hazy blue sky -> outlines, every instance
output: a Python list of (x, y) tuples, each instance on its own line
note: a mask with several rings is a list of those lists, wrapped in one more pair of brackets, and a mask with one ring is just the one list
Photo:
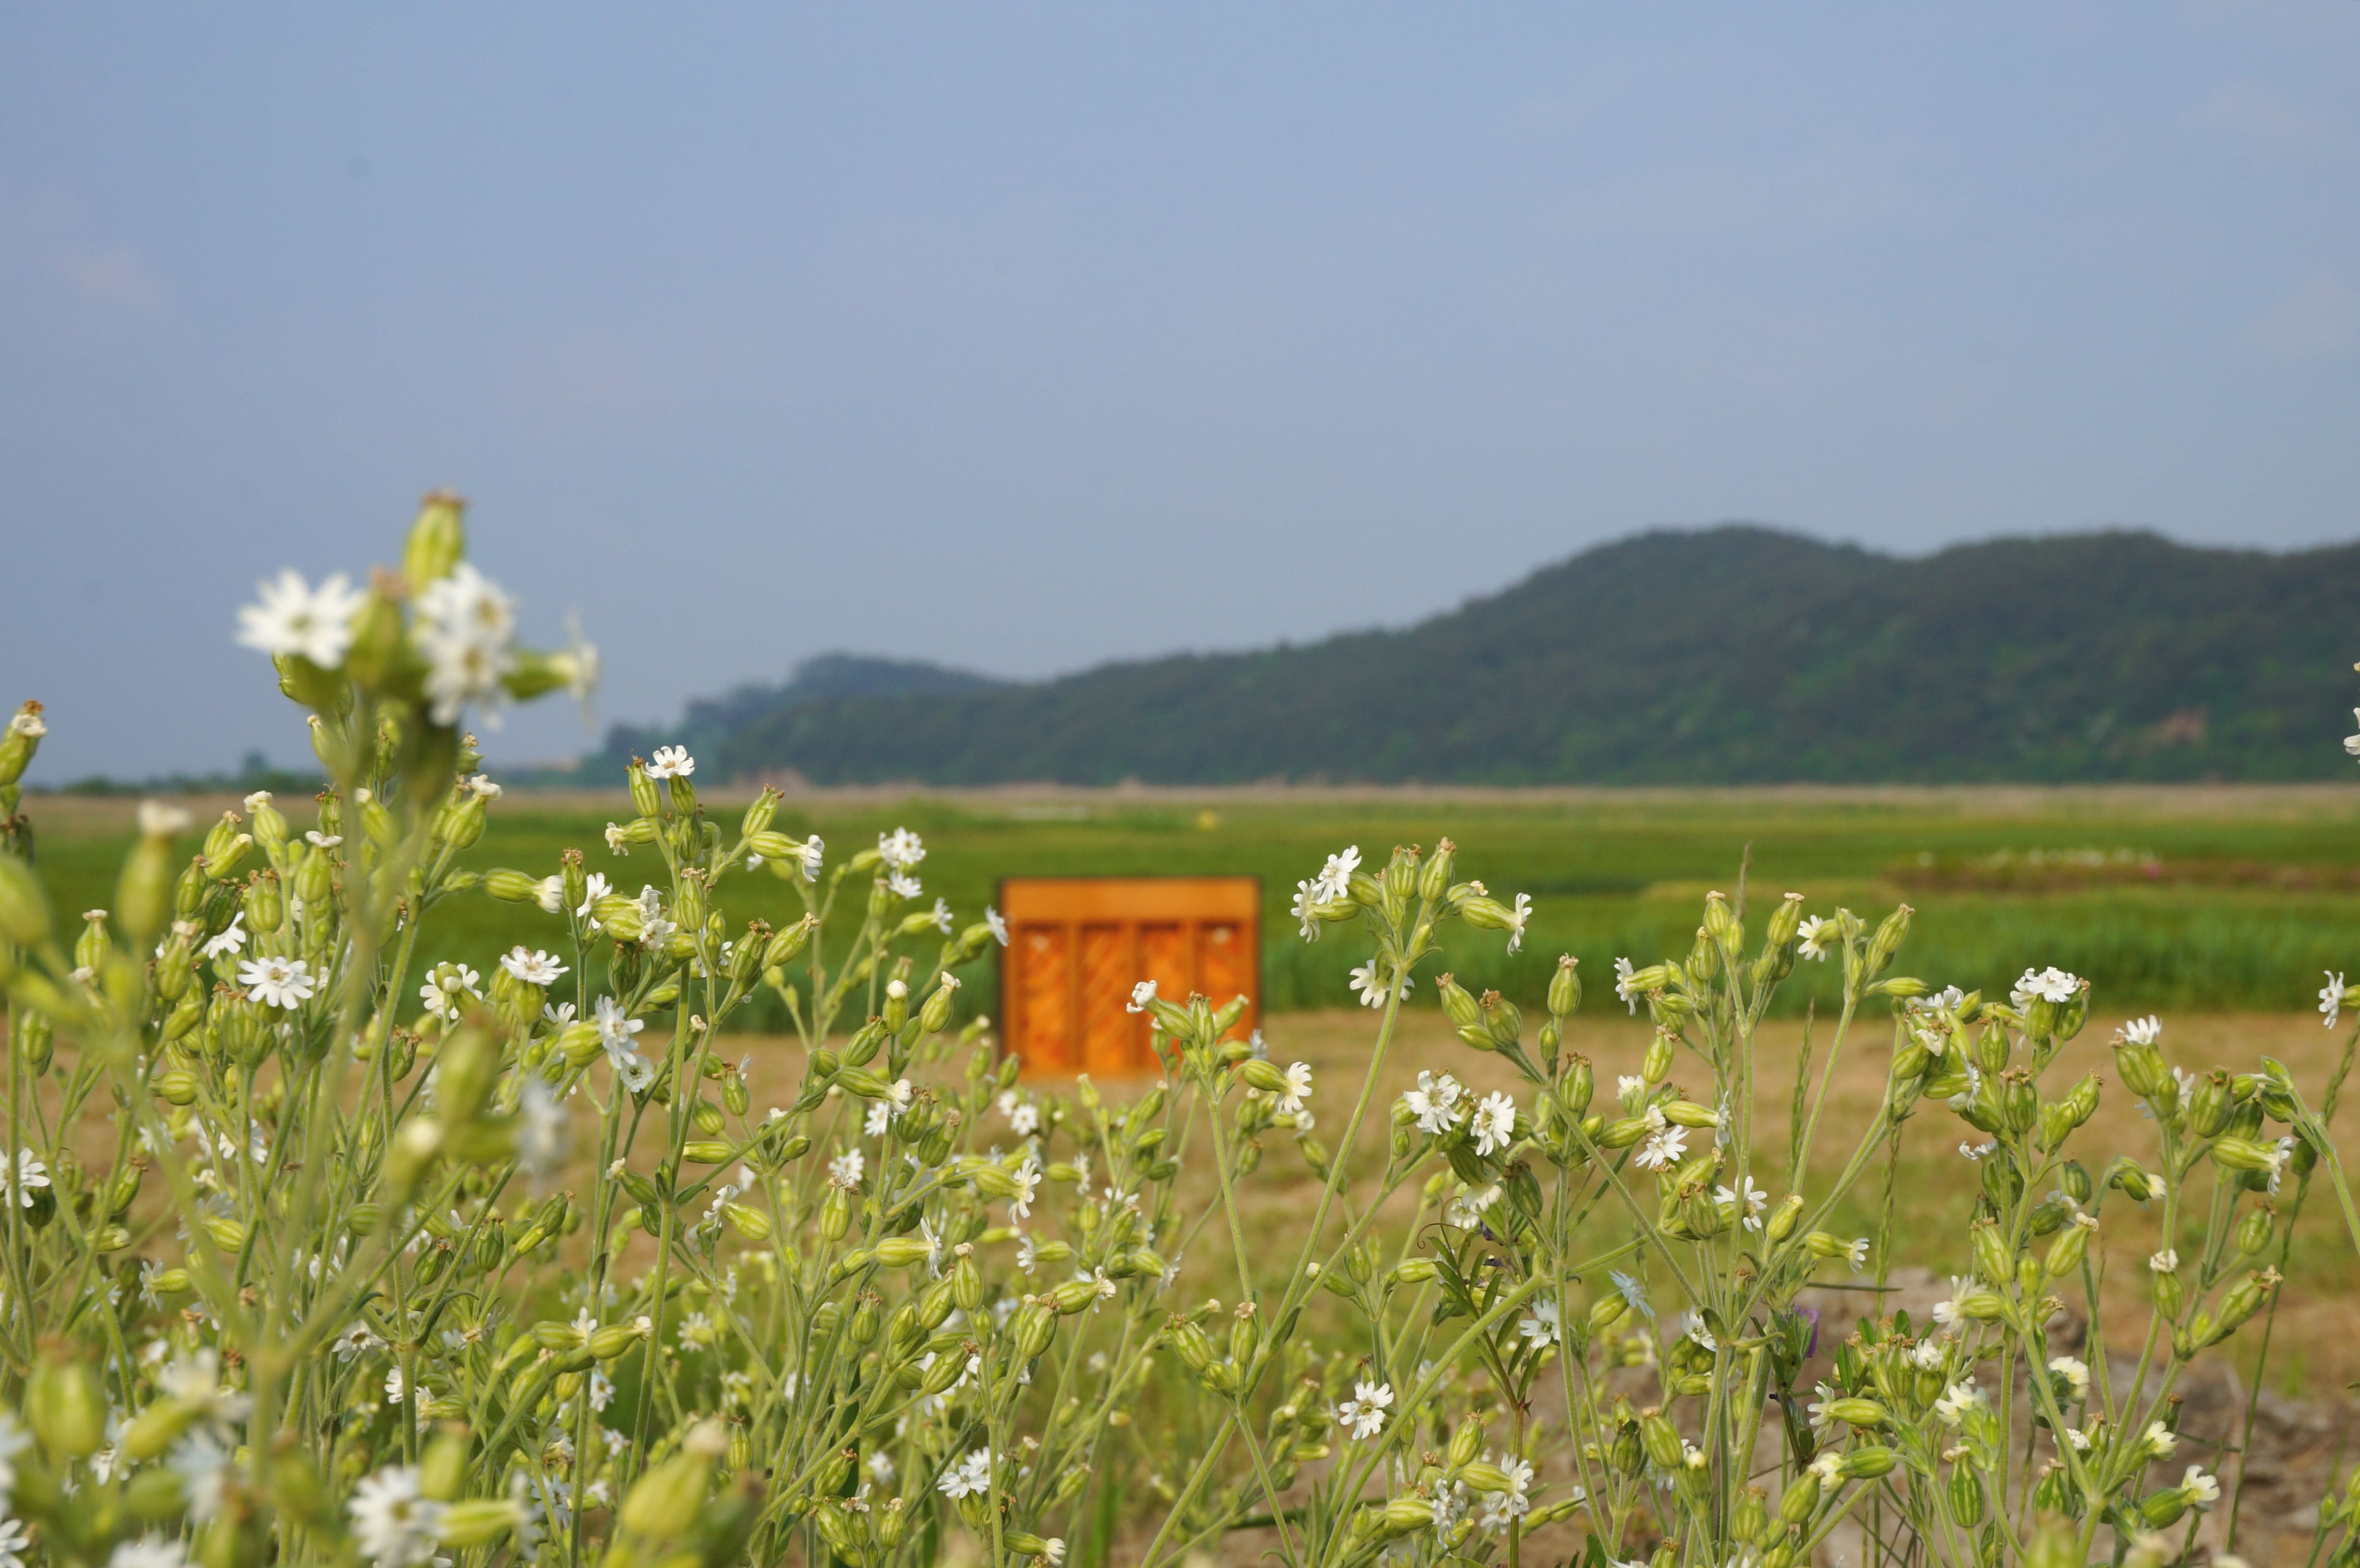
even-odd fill
[[(0, 38), (0, 694), (48, 699), (55, 729), (36, 778), (232, 764), (249, 746), (300, 756), (300, 729), (231, 626), (258, 575), (388, 561), (418, 493), (446, 485), (472, 497), (478, 559), (524, 598), (527, 631), (552, 640), (573, 607), (608, 657), (607, 715), (639, 719), (835, 647), (919, 656), (1011, 675), (1416, 618), (1594, 541), (1650, 525), (1750, 517), (1908, 550), (1997, 532), (2141, 524), (2187, 539), (2278, 545), (2360, 535), (2360, 5), (1441, 6), (6, 6)], [(551, 710), (495, 737), (495, 759), (578, 750), (579, 720)]]

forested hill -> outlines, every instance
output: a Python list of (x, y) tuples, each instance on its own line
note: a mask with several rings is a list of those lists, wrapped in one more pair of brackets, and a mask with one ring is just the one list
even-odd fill
[(1040, 683), (996, 683), (934, 669), (847, 660), (874, 677), (843, 691), (782, 690), (691, 710), (701, 770), (733, 779), (793, 772), (814, 782), (1239, 782), (1265, 780), (1644, 783), (2151, 779), (2332, 778), (2353, 769), (2338, 745), (2360, 684), (2360, 545), (2285, 554), (2190, 548), (2142, 532), (1994, 540), (1903, 560), (1752, 526), (1646, 533), (1592, 550), (1407, 629), (1340, 635), (1311, 646), (1116, 663)]

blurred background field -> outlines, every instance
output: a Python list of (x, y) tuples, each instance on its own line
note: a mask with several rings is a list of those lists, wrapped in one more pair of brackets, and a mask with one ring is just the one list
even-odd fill
[[(825, 836), (833, 864), (901, 824), (925, 835), (924, 897), (946, 898), (960, 924), (978, 919), (1005, 875), (1252, 873), (1264, 884), (1262, 1002), (1273, 1012), (1349, 1005), (1348, 971), (1367, 956), (1349, 928), (1306, 945), (1286, 912), (1296, 882), (1349, 843), (1378, 860), (1394, 844), (1455, 839), (1460, 870), (1503, 898), (1530, 893), (1537, 911), (1520, 955), (1491, 941), (1456, 965), (1463, 982), (1534, 1002), (1559, 952), (1579, 955), (1593, 999), (1606, 994), (1615, 956), (1644, 962), (1688, 950), (1707, 889), (1734, 890), (1744, 863), (1756, 898), (1799, 890), (1819, 913), (1846, 905), (1873, 921), (1904, 900), (1917, 911), (1898, 971), (1968, 988), (2001, 989), (2027, 965), (2055, 964), (2094, 980), (2098, 1017), (2135, 1011), (2292, 1011), (2310, 1007), (2324, 971), (2360, 967), (2360, 790), (2345, 785), (1495, 791), (1382, 789), (794, 791), (776, 824)], [(601, 830), (628, 810), (623, 795), (508, 793), (467, 862), (548, 874), (571, 845), (625, 893), (659, 877), (650, 851), (621, 859), (606, 851)], [(41, 869), (61, 910), (106, 906), (128, 837), (129, 801), (54, 795), (30, 798)], [(534, 909), (469, 897), (439, 911), (426, 954), (485, 966), (509, 945), (556, 946), (562, 923)], [(797, 895), (766, 871), (732, 877), (716, 900), (733, 920), (793, 918)], [(1788, 1016), (1830, 996), (1834, 977), (1807, 964), (1780, 996)], [(967, 973), (976, 1007), (997, 1005), (989, 959)], [(734, 829), (742, 796), (707, 798), (711, 815)], [(759, 1007), (738, 1020), (756, 1030), (781, 1024)], [(212, 813), (236, 802), (226, 798), (191, 802)]]

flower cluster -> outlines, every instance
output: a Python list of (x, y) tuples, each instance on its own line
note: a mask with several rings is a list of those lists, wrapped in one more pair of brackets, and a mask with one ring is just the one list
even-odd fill
[[(0, 953), (12, 1075), (0, 1206), (0, 1568), (318, 1563), (710, 1568), (741, 1563), (1062, 1564), (1078, 1537), (1152, 1568), (1217, 1552), (1340, 1568), (1554, 1561), (1797, 1568), (1867, 1518), (1903, 1558), (1952, 1565), (2090, 1561), (2167, 1563), (2225, 1508), (2223, 1480), (2181, 1454), (2173, 1387), (2192, 1363), (2276, 1308), (2289, 1230), (2322, 1172), (2354, 1215), (2326, 1116), (2281, 1067), (2198, 1073), (2168, 1063), (2157, 1018), (2128, 1020), (2112, 1042), (2114, 1075), (2152, 1123), (2148, 1158), (2080, 1153), (2102, 1086), (2059, 1066), (2089, 1018), (2091, 985), (2056, 967), (2027, 968), (2005, 1001), (1891, 973), (1911, 921), (1710, 895), (1688, 951), (1615, 965), (1614, 999), (1647, 1022), (1641, 1061), (1605, 1086), (1574, 1041), (1581, 975), (1560, 958), (1535, 1015), (1441, 967), (1455, 944), (1524, 944), (1535, 910), (1459, 876), (1455, 846), (1337, 852), (1295, 888), (1296, 933), (1353, 940), (1373, 1040), (1349, 1072), (1273, 1056), (1238, 997), (1131, 994), (1166, 1073), (1122, 1105), (1091, 1083), (1030, 1081), (964, 1009), (959, 972), (1010, 939), (996, 910), (963, 925), (921, 886), (927, 844), (903, 827), (847, 855), (778, 826), (774, 790), (721, 820), (682, 746), (630, 766), (628, 820), (530, 870), (472, 865), (500, 796), (461, 719), (592, 679), (595, 654), (520, 647), (512, 599), (466, 562), (457, 505), (432, 497), (395, 572), (268, 582), (238, 627), (305, 710), (329, 784), (302, 824), (266, 793), (223, 815), (184, 861), (185, 815), (145, 808), (115, 903), (60, 931), (31, 866), (16, 782), (49, 726), (30, 703), (0, 732)], [(1895, 1237), (1841, 1223), (1893, 1170), (1905, 1124), (1956, 1117), (1974, 1211), (1927, 1322), (1880, 1304)], [(1757, 1036), (1797, 962), (1825, 963), (1841, 988), (1815, 1062), (1780, 1062)], [(2107, 1344), (2094, 1305), (2107, 1235), (2127, 1228), (2152, 1310), (2144, 1355)], [(505, 902), (529, 935), (480, 969), (451, 958), (442, 910), (484, 897)], [(1835, 1070), (1889, 1014), (1874, 1109), (1839, 1114)], [(1430, 996), (1464, 1056), (1401, 1063), (1405, 1003)], [(792, 889), (799, 919), (732, 923), (722, 901), (755, 876)], [(724, 1048), (758, 996), (792, 1019), (793, 1040)], [(1273, 1238), (1246, 1192), (1273, 1151), (1292, 1181)], [(2322, 1505), (2320, 1541), (2360, 1528), (2358, 1491)], [(2331, 1024), (2354, 999), (2333, 975), (2320, 1003)]]

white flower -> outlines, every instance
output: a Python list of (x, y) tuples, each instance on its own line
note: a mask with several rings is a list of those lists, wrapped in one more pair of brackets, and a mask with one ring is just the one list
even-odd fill
[(2158, 1017), (2151, 1016), (2130, 1020), (2123, 1026), (2123, 1037), (2127, 1042), (2139, 1045), (2153, 1045), (2159, 1037), (2161, 1028)]
[(1830, 1448), (1822, 1450), (1808, 1467), (1819, 1477), (1823, 1487), (1832, 1487), (1841, 1482), (1841, 1477), (1843, 1456), (1840, 1451)]
[(904, 900), (913, 900), (922, 895), (922, 885), (918, 879), (901, 871), (895, 870), (887, 877), (885, 884), (889, 892), (896, 898)]
[(235, 954), (241, 953), (248, 934), (243, 928), (243, 909), (235, 913), (229, 925), (204, 942), (201, 950), (203, 956), (210, 958), (218, 956), (224, 953)]
[(341, 572), (328, 576), (313, 590), (295, 570), (286, 568), (274, 579), (259, 583), (260, 603), (240, 609), (237, 642), (274, 657), (299, 656), (325, 670), (339, 668), (352, 639), (351, 619), (367, 597)]
[(2158, 1420), (2150, 1422), (2144, 1435), (2144, 1445), (2154, 1458), (2169, 1457), (2177, 1446), (2177, 1436)]
[(1043, 1177), (1043, 1171), (1036, 1160), (1028, 1157), (1012, 1177), (1018, 1190), (1010, 1197), (1009, 1211), (1012, 1220), (1019, 1220), (1029, 1217), (1037, 1187)]
[(1032, 1236), (1020, 1232), (1016, 1238), (1018, 1244), (1016, 1260), (1020, 1271), (1030, 1274), (1037, 1265), (1037, 1243)]
[(1010, 940), (1009, 929), (1004, 916), (993, 907), (988, 904), (984, 911), (985, 922), (996, 942), (1002, 948), (1008, 947)]
[(2151, 1255), (2148, 1260), (2148, 1266), (2151, 1271), (2157, 1274), (2169, 1274), (2176, 1272), (2179, 1266), (2179, 1260), (2176, 1249), (2167, 1247)]
[(389, 1369), (384, 1381), (386, 1402), (389, 1405), (398, 1405), (403, 1403), (407, 1397), (407, 1384), (403, 1369), (398, 1365)]
[(1628, 1114), (1634, 1114), (1646, 1096), (1647, 1080), (1639, 1074), (1623, 1074), (1617, 1077), (1617, 1099)]
[(2011, 1000), (2019, 1007), (2026, 1006), (2031, 999), (2039, 998), (2060, 1006), (2071, 1001), (2081, 986), (2076, 977), (2053, 966), (2038, 971), (2027, 968), (2019, 978), (2011, 993)]
[(863, 1121), (863, 1136), (870, 1138), (881, 1138), (889, 1129), (893, 1108), (886, 1101), (879, 1100), (869, 1104)]
[(1328, 902), (1344, 899), (1349, 897), (1349, 877), (1360, 866), (1361, 856), (1357, 845), (1352, 845), (1339, 854), (1328, 855), (1322, 869), (1310, 884), (1313, 902)]
[(1961, 1424), (1969, 1411), (1983, 1403), (1984, 1397), (1981, 1389), (1970, 1381), (1961, 1380), (1950, 1384), (1946, 1393), (1936, 1400), (1935, 1410), (1944, 1421), (1954, 1426)]
[(1614, 964), (1616, 977), (1615, 991), (1618, 998), (1625, 1000), (1628, 1012), (1635, 1017), (1636, 1003), (1641, 994), (1633, 983), (1635, 971), (1628, 957), (1618, 957)]
[(1629, 1306), (1643, 1316), (1652, 1319), (1655, 1314), (1642, 1281), (1618, 1270), (1609, 1270), (1610, 1279)]
[(349, 1363), (356, 1355), (384, 1347), (385, 1342), (365, 1323), (356, 1323), (349, 1327), (332, 1343), (330, 1349), (340, 1362)]
[(1802, 920), (1797, 929), (1797, 955), (1807, 960), (1823, 961), (1830, 956), (1841, 936), (1841, 927), (1832, 920), (1813, 916)]
[(239, 967), (239, 981), (260, 1003), (290, 1010), (298, 1008), (315, 993), (316, 984), (304, 960), (267, 955), (261, 958), (243, 961)]
[(989, 1490), (991, 1483), (992, 1461), (989, 1448), (979, 1448), (970, 1452), (956, 1465), (945, 1469), (937, 1483), (938, 1488), (949, 1498), (956, 1499), (970, 1496), (982, 1496)]
[(1470, 1126), (1479, 1154), (1488, 1156), (1497, 1149), (1505, 1148), (1513, 1140), (1516, 1112), (1513, 1099), (1504, 1092), (1494, 1092), (1484, 1099), (1476, 1109)]
[(180, 1479), (188, 1513), (197, 1523), (207, 1523), (219, 1512), (223, 1499), (224, 1480), (232, 1464), (232, 1453), (208, 1430), (199, 1429), (182, 1437), (171, 1451), (166, 1463)]
[(553, 955), (540, 950), (529, 951), (519, 943), (503, 956), (500, 962), (503, 968), (519, 981), (540, 986), (549, 986), (568, 971)]
[(1506, 948), (1508, 953), (1513, 954), (1518, 952), (1532, 913), (1530, 895), (1521, 892), (1516, 895), (1513, 906), (1508, 915), (1510, 937)]
[(1132, 989), (1130, 1002), (1126, 1006), (1126, 1011), (1134, 1014), (1144, 1012), (1149, 1005), (1157, 996), (1157, 983), (1152, 979), (1138, 982)]
[(16, 1151), (12, 1171), (8, 1162), (0, 1161), (0, 1186), (13, 1190), (19, 1207), (29, 1208), (35, 1205), (34, 1188), (47, 1189), (51, 1185), (48, 1166), (33, 1150), (27, 1149)]
[(1959, 1146), (1959, 1152), (1971, 1161), (1980, 1160), (1994, 1152), (1997, 1149), (1996, 1140), (1993, 1139), (1978, 1145), (1962, 1140)]
[(904, 828), (898, 827), (890, 833), (880, 834), (878, 843), (878, 851), (880, 858), (890, 868), (899, 871), (908, 871), (923, 861), (926, 853), (920, 836)]
[(1534, 1302), (1530, 1312), (1520, 1319), (1518, 1328), (1520, 1335), (1535, 1347), (1558, 1343), (1561, 1335), (1560, 1307), (1555, 1299), (1540, 1298)]
[(22, 1521), (13, 1518), (0, 1519), (0, 1568), (25, 1568), (24, 1553), (30, 1548), (29, 1533)]
[(513, 670), (513, 600), (467, 562), (462, 561), (447, 575), (426, 586), (416, 594), (414, 639), (430, 666), (424, 685), (435, 724), (454, 724), (468, 702), (493, 708), (502, 698), (501, 680)]
[(1028, 1099), (1020, 1098), (1013, 1090), (1003, 1093), (999, 1098), (998, 1106), (1018, 1137), (1032, 1137), (1041, 1125), (1039, 1108)]
[(645, 769), (648, 778), (654, 779), (691, 777), (696, 768), (694, 759), (683, 746), (657, 746)]
[(2342, 972), (2323, 971), (2328, 983), (2318, 992), (2319, 1005), (2318, 1009), (2323, 1017), (2324, 1027), (2333, 1029), (2339, 1019), (2344, 987), (2344, 975)]
[(2219, 1501), (2221, 1491), (2217, 1479), (2204, 1472), (2200, 1465), (2191, 1465), (2185, 1470), (2180, 1489), (2190, 1506), (2200, 1511), (2210, 1511)]
[(36, 741), (49, 734), (46, 721), (37, 713), (20, 711), (12, 717), (5, 732)]
[[(1372, 1008), (1382, 1008), (1386, 1004), (1386, 987), (1378, 969), (1378, 960), (1372, 958), (1368, 964), (1352, 969), (1349, 973), (1349, 986), (1363, 1005)], [(1407, 999), (1412, 988), (1412, 979), (1405, 975), (1401, 981), (1398, 995), (1401, 999)]]
[(422, 1497), (420, 1471), (413, 1466), (388, 1466), (360, 1481), (348, 1505), (358, 1548), (382, 1568), (398, 1568), (427, 1563), (433, 1555), (444, 1506)]
[(618, 855), (628, 855), (629, 844), (627, 830), (611, 821), (604, 828), (603, 836), (610, 853)]
[[(1755, 1184), (1749, 1174), (1742, 1180), (1744, 1190), (1743, 1207), (1744, 1214), (1743, 1225), (1746, 1229), (1759, 1231), (1762, 1227), (1762, 1215), (1766, 1212), (1768, 1193)], [(1732, 1186), (1722, 1185), (1715, 1190), (1716, 1203), (1733, 1209), (1739, 1208), (1739, 1194)]]
[(1464, 1092), (1460, 1084), (1448, 1073), (1437, 1075), (1428, 1071), (1420, 1071), (1416, 1087), (1404, 1093), (1401, 1101), (1412, 1113), (1419, 1128), (1428, 1134), (1441, 1134), (1454, 1125)]
[(865, 1157), (858, 1148), (847, 1151), (829, 1161), (829, 1180), (835, 1185), (848, 1190), (856, 1188), (862, 1181), (865, 1171)]
[(479, 772), (465, 779), (463, 783), (472, 795), (482, 800), (488, 800), (499, 799), (503, 792), (502, 787), (491, 779), (487, 774)]
[(1382, 1432), (1386, 1420), (1386, 1411), (1395, 1397), (1389, 1384), (1360, 1381), (1356, 1384), (1354, 1398), (1341, 1402), (1336, 1407), (1335, 1415), (1350, 1437), (1364, 1440), (1374, 1437)]
[(116, 1545), (109, 1557), (107, 1568), (188, 1568), (189, 1560), (183, 1548), (177, 1542), (154, 1534), (148, 1534), (136, 1541), (126, 1541)]
[(1685, 1154), (1685, 1142), (1688, 1129), (1677, 1126), (1666, 1125), (1649, 1135), (1633, 1156), (1634, 1160), (1642, 1169), (1660, 1171), (1675, 1166)]
[(173, 805), (165, 805), (162, 800), (143, 800), (139, 805), (139, 831), (149, 838), (169, 838), (174, 833), (188, 833), (190, 822), (194, 822), (187, 811)]
[(1503, 1530), (1512, 1519), (1521, 1517), (1530, 1510), (1529, 1486), (1534, 1472), (1532, 1465), (1511, 1453), (1489, 1455), (1490, 1461), (1506, 1475), (1510, 1484), (1506, 1491), (1485, 1495), (1483, 1505), (1482, 1529), (1495, 1533)]
[(2091, 1375), (2088, 1364), (2075, 1357), (2061, 1356), (2051, 1358), (2048, 1365), (2049, 1370), (2066, 1378), (2072, 1402), (2087, 1400), (2091, 1387)]
[(1276, 1109), (1283, 1114), (1302, 1115), (1305, 1102), (1313, 1094), (1313, 1072), (1308, 1064), (1299, 1061), (1291, 1064), (1284, 1073), (1284, 1091), (1276, 1102)]
[(945, 900), (938, 897), (934, 901), (929, 919), (938, 931), (945, 935), (950, 934), (953, 923), (952, 913)]
[(536, 889), (535, 901), (544, 913), (556, 914), (563, 909), (563, 884), (562, 875), (552, 875), (541, 879)]
[(1481, 1223), (1480, 1215), (1502, 1196), (1502, 1185), (1495, 1182), (1479, 1190), (1462, 1190), (1451, 1202), (1446, 1210), (1445, 1222), (1457, 1228), (1472, 1230)]
[(1318, 940), (1320, 926), (1315, 910), (1320, 900), (1316, 886), (1311, 880), (1298, 882), (1296, 894), (1290, 907), (1290, 912), (1298, 920), (1300, 939), (1307, 942), (1315, 942)]
[(562, 1162), (566, 1148), (566, 1113), (548, 1083), (536, 1073), (528, 1073), (523, 1076), (519, 1103), (516, 1133), (516, 1152), (519, 1165), (530, 1177), (544, 1177), (554, 1172)]
[(1857, 1274), (1863, 1271), (1870, 1246), (1870, 1238), (1861, 1236), (1846, 1245), (1843, 1255), (1852, 1273)]

